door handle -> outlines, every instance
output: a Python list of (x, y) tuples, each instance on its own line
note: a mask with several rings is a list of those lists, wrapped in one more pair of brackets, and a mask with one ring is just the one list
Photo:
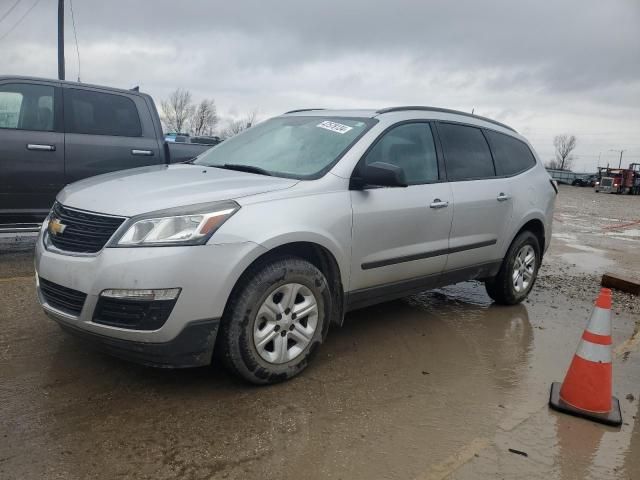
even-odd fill
[(131, 152), (132, 155), (139, 156), (153, 156), (154, 152), (150, 150), (146, 150), (132, 149)]
[(437, 198), (433, 200), (434, 201), (430, 204), (430, 208), (435, 209), (445, 208), (448, 207), (449, 203), (448, 201), (441, 201), (441, 200)]
[(497, 199), (497, 201), (502, 202), (506, 201), (510, 199), (510, 196), (507, 195), (501, 192), (498, 196)]
[(55, 145), (39, 144), (27, 144), (26, 147), (28, 150), (39, 151), (55, 151), (56, 149)]

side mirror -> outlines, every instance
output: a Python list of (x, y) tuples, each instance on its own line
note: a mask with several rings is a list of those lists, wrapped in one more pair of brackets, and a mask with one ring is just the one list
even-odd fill
[(375, 162), (366, 166), (365, 166), (360, 175), (362, 183), (366, 185), (389, 187), (408, 187), (406, 180), (404, 171), (401, 167), (387, 163), (381, 162)]

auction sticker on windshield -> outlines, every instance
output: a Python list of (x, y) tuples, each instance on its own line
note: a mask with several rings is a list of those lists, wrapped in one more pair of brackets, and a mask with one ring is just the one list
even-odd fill
[(336, 133), (343, 134), (351, 130), (352, 127), (338, 123), (330, 121), (324, 121), (317, 125), (317, 127), (332, 131)]

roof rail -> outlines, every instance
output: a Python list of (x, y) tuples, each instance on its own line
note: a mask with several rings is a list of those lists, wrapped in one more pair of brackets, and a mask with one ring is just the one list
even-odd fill
[(305, 109), (298, 109), (285, 112), (285, 114), (288, 114), (302, 112), (311, 111), (326, 110), (323, 108), (307, 108)]
[(401, 106), (397, 107), (393, 107), (381, 109), (376, 111), (377, 114), (381, 114), (385, 113), (394, 112), (414, 110), (423, 111), (428, 111), (461, 115), (489, 122), (507, 129), (516, 133), (518, 132), (513, 128), (500, 122), (481, 116), (461, 111), (437, 107), (421, 106)]

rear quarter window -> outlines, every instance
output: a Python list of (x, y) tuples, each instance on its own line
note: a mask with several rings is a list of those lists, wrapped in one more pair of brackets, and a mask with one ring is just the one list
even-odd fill
[(77, 89), (66, 89), (64, 94), (65, 116), (65, 130), (69, 133), (115, 136), (136, 137), (142, 136), (142, 130), (137, 108), (134, 102), (125, 96)]
[(533, 167), (536, 162), (535, 158), (529, 147), (523, 142), (511, 136), (500, 133), (494, 131), (486, 130), (485, 133), (489, 141), (494, 158), (496, 170), (498, 176), (510, 176), (520, 173)]
[(438, 130), (442, 144), (446, 165), (448, 180), (453, 181), (473, 180), (492, 177), (496, 175), (489, 147), (481, 129), (464, 125), (444, 123), (438, 123)]

